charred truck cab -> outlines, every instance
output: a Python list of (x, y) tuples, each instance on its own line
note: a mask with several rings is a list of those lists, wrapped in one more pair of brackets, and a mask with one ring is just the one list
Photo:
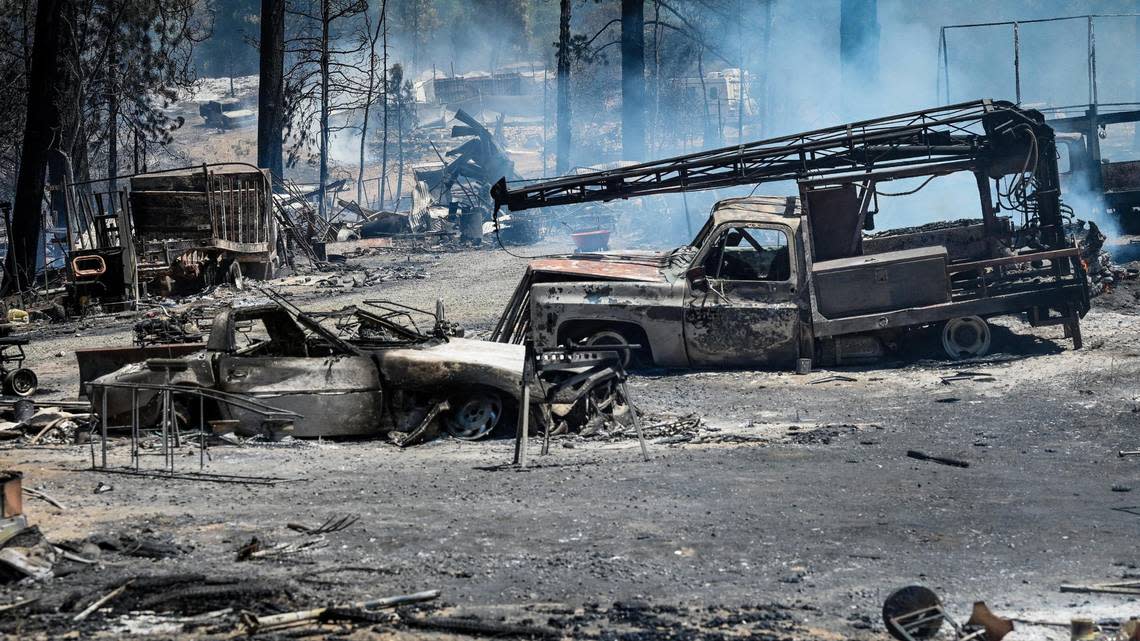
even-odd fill
[[(641, 362), (664, 367), (790, 367), (800, 358), (824, 364), (869, 361), (891, 352), (905, 332), (934, 326), (948, 357), (983, 355), (990, 346), (989, 317), (1023, 313), (1032, 325), (1059, 324), (1080, 347), (1079, 320), (1089, 310), (1087, 282), (1077, 249), (1063, 234), (1054, 136), (1039, 113), (1021, 110), (1010, 104), (983, 100), (586, 175), (509, 188), (502, 182), (493, 190), (498, 203), (514, 209), (733, 185), (796, 179), (800, 197), (760, 197), (722, 200), (691, 244), (665, 253), (584, 254), (533, 261), (494, 331), (493, 340), (549, 347), (571, 343), (637, 343)], [(871, 236), (880, 183), (907, 178), (932, 178), (962, 172), (974, 174), (980, 216), (975, 220)]]

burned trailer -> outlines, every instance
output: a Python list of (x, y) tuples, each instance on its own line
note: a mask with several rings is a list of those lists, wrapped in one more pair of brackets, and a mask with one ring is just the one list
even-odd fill
[(264, 280), (271, 279), (284, 260), (274, 208), (271, 178), (266, 170), (243, 164), (229, 163), (142, 174), (130, 177), (129, 198), (141, 283), (166, 278), (176, 282), (211, 285), (245, 276)]
[(285, 249), (274, 207), (270, 177), (266, 171), (243, 163), (223, 163), (80, 182), (69, 182), (63, 190), (70, 248), (68, 259), (68, 289), (72, 309), (77, 311), (91, 304), (131, 303), (149, 294), (183, 293), (246, 276), (263, 279), (272, 278), (278, 267), (285, 263)]
[[(689, 190), (792, 180), (798, 184), (799, 197), (754, 197), (723, 200), (689, 245), (656, 254), (603, 253), (547, 258), (532, 262), (491, 336), (502, 342), (533, 341), (536, 347), (638, 343), (642, 363), (670, 367), (799, 367), (801, 359), (830, 365), (874, 361), (897, 350), (905, 338), (933, 332), (948, 357), (982, 356), (991, 347), (990, 317), (1021, 314), (1033, 325), (1061, 325), (1077, 349), (1081, 346), (1080, 319), (1089, 309), (1088, 282), (1077, 247), (1065, 234), (1053, 133), (1039, 113), (999, 101), (979, 100), (599, 172), (510, 187), (501, 181), (493, 191), (497, 203), (514, 210)], [(882, 188), (892, 180), (922, 180), (915, 193), (937, 177), (966, 174), (980, 217), (961, 224), (910, 229), (871, 238), (881, 198), (903, 194)]]

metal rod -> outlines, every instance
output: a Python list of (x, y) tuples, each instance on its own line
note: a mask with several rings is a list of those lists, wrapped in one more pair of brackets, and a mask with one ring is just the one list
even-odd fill
[(101, 460), (103, 468), (107, 468), (107, 424), (108, 420), (107, 413), (107, 395), (105, 391), (102, 396), (100, 420), (101, 426)]
[(1096, 64), (1095, 34), (1094, 25), (1094, 16), (1089, 16), (1087, 24), (1088, 26), (1088, 44), (1089, 66), (1089, 81), (1090, 103), (1095, 106), (1097, 104), (1098, 96)]
[(200, 448), (200, 472), (204, 467), (204, 463), (206, 443), (206, 438), (204, 415), (204, 397), (199, 394), (199, 426)]
[(639, 442), (642, 455), (644, 461), (650, 461), (640, 421), (637, 415), (637, 411), (631, 400), (624, 376), (620, 380), (620, 385), (623, 396), (630, 409), (631, 416), (633, 423)]
[(1014, 21), (1013, 26), (1014, 65), (1015, 88), (1016, 104), (1021, 104), (1020, 58), (1019, 27), (1019, 23)]
[(518, 423), (513, 464), (522, 468), (526, 467), (527, 434), (529, 426), (530, 400), (530, 388), (528, 379), (532, 370), (532, 361), (534, 357), (534, 344), (528, 341), (525, 345), (520, 408), (520, 415)]
[(164, 468), (170, 468), (168, 446), (168, 438), (167, 429), (169, 396), (167, 390), (163, 390), (161, 394), (162, 402), (161, 416), (160, 420), (161, 424), (162, 450)]
[[(140, 438), (138, 401), (138, 390), (132, 388), (132, 409), (131, 428), (132, 450), (132, 456), (136, 471), (139, 469), (140, 449), (139, 436)], [(104, 397), (107, 393), (107, 388), (104, 387)]]
[[(1028, 24), (1095, 18), (1140, 17), (1140, 13), (1112, 13), (1110, 14), (1092, 14), (1045, 18), (1025, 20), (1018, 20), (1022, 24)], [(1002, 21), (1000, 22), (974, 23), (967, 24), (945, 25), (941, 29), (971, 28), (976, 27), (1001, 26), (1006, 26), (1012, 24), (1012, 21)]]

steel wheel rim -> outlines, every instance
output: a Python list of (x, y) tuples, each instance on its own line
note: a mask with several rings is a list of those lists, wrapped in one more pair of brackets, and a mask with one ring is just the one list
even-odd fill
[(502, 416), (502, 402), (498, 396), (490, 393), (478, 393), (463, 399), (448, 416), (445, 422), (447, 430), (453, 437), (462, 440), (473, 440), (481, 438), (492, 431), (498, 424)]
[(952, 358), (960, 358), (984, 355), (989, 349), (991, 341), (991, 334), (988, 324), (982, 319), (975, 316), (960, 318), (956, 318), (947, 322), (943, 329), (942, 340), (944, 351)]
[(28, 396), (35, 392), (38, 382), (37, 378), (33, 372), (27, 369), (20, 369), (13, 372), (9, 379), (9, 385), (13, 393), (18, 396)]

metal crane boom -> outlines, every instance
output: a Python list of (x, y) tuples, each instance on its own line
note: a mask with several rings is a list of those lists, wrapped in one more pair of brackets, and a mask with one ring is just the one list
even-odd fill
[(549, 206), (626, 198), (647, 195), (794, 180), (802, 184), (832, 184), (861, 183), (969, 170), (991, 178), (1014, 174), (1032, 174), (1033, 189), (1026, 192), (1027, 208), (1040, 226), (1046, 245), (1059, 240), (1061, 219), (1055, 143), (1052, 132), (1039, 112), (1021, 109), (1011, 103), (984, 99), (832, 127), (798, 134), (695, 153), (605, 171), (508, 186), (503, 178), (492, 189), (497, 211), (505, 205), (511, 212)]

